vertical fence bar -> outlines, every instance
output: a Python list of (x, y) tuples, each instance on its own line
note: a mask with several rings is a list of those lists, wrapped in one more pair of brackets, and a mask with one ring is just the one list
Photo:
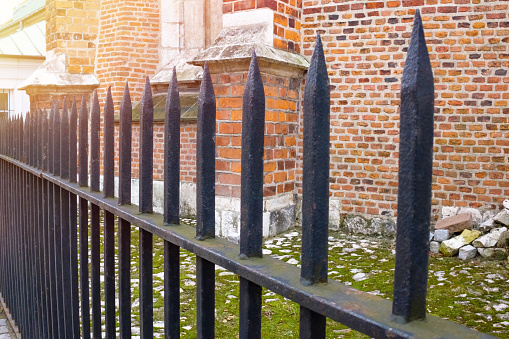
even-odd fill
[[(43, 215), (42, 234), (43, 232), (42, 240), (44, 244), (44, 278), (45, 282), (46, 326), (47, 338), (53, 338), (52, 321), (52, 311), (51, 304), (52, 300), (50, 272), (50, 252), (49, 229), (49, 184), (47, 181), (43, 181), (43, 188), (42, 186), (43, 194)], [(43, 160), (42, 162), (44, 171), (49, 172), (50, 144), (50, 117), (45, 109), (43, 115)]]
[[(197, 149), (196, 153), (197, 159), (197, 220), (196, 231), (197, 239), (204, 240), (215, 237), (215, 139), (216, 117), (216, 104), (214, 91), (210, 74), (207, 63), (205, 63), (203, 76), (198, 101), (197, 142)], [(215, 302), (215, 265), (207, 260), (197, 256), (196, 261), (197, 285), (197, 332), (198, 338), (214, 338)]]
[[(39, 263), (40, 255), (40, 240), (38, 236), (38, 232), (40, 224), (39, 217), (39, 208), (38, 204), (39, 200), (39, 179), (36, 175), (31, 175), (32, 179), (32, 210), (33, 222), (31, 226), (32, 246), (33, 246), (31, 264), (32, 262), (32, 274), (34, 282), (32, 289), (34, 295), (35, 311), (36, 311), (34, 325), (34, 336), (42, 336), (41, 330), (42, 326), (41, 319), (42, 316), (41, 311), (42, 300), (40, 291), (41, 283), (40, 275), (41, 267)], [(33, 165), (36, 169), (39, 165), (38, 154), (38, 149), (40, 144), (39, 135), (39, 114), (35, 109), (33, 120), (33, 152), (34, 156)]]
[[(29, 324), (30, 320), (28, 316), (30, 305), (29, 277), (26, 273), (29, 266), (26, 250), (28, 237), (28, 231), (27, 227), (30, 222), (26, 207), (28, 197), (27, 193), (28, 179), (28, 173), (25, 172), (18, 168), (17, 170), (20, 177), (19, 204), (20, 202), (20, 223), (18, 227), (19, 242), (20, 246), (19, 250), (20, 260), (20, 273), (22, 292), (23, 292), (22, 303), (23, 304), (20, 318), (22, 319), (22, 335), (27, 336), (31, 336)], [(29, 165), (30, 159), (29, 139), (30, 129), (30, 114), (27, 114), (24, 125), (24, 133), (19, 135), (23, 135), (23, 139), (18, 139), (20, 143), (20, 149), (24, 149), (25, 153), (25, 163)]]
[(416, 10), (411, 40), (403, 73), (401, 90), (400, 132), (398, 196), (397, 234), (396, 239), (396, 260), (394, 284), (393, 315), (395, 321), (404, 322), (426, 318), (426, 295), (428, 270), (429, 230), (431, 206), (431, 190), (433, 150), (434, 81), (419, 10)]
[[(330, 96), (329, 81), (321, 39), (318, 34), (309, 69), (304, 92), (303, 121), (303, 169), (302, 236), (302, 256), (301, 281), (303, 285), (327, 283), (328, 246), (329, 150), (330, 128)], [(301, 306), (300, 311), (300, 338), (325, 338), (326, 317)]]
[[(131, 251), (130, 247), (131, 241), (131, 224), (125, 220), (120, 218), (119, 223), (119, 247), (118, 251), (119, 259), (119, 316), (120, 338), (124, 339), (131, 337), (131, 296), (130, 281), (131, 277), (130, 272)], [(119, 131), (119, 194), (118, 203), (121, 205), (127, 205), (131, 204), (131, 182), (132, 120), (132, 106), (127, 81), (126, 83), (120, 108)]]
[[(152, 213), (153, 195), (153, 105), (152, 94), (149, 80), (147, 76), (143, 96), (141, 100), (140, 121), (140, 163), (139, 167), (140, 175), (139, 191), (140, 201), (139, 209), (141, 213)], [(139, 233), (139, 258), (140, 268), (139, 273), (140, 289), (139, 287), (140, 301), (140, 335), (144, 338), (151, 338), (153, 335), (153, 262), (152, 254), (153, 250), (153, 237), (151, 233), (140, 228)]]
[[(82, 337), (85, 339), (90, 339), (90, 314), (89, 291), (88, 234), (88, 203), (86, 199), (80, 197), (79, 202), (79, 250), (80, 286)], [(81, 103), (79, 119), (79, 184), (82, 188), (88, 186), (88, 111), (85, 98), (83, 94)]]
[[(241, 258), (262, 257), (263, 223), (263, 165), (265, 118), (265, 96), (263, 84), (255, 52), (253, 51), (243, 98), (242, 123), (241, 184), (241, 217), (240, 254)], [(261, 338), (261, 321), (262, 287), (246, 279), (240, 277), (239, 318), (239, 338)]]
[[(54, 195), (54, 227), (55, 255), (56, 283), (56, 287), (58, 311), (58, 331), (60, 339), (65, 337), (65, 325), (66, 321), (65, 316), (64, 295), (63, 286), (63, 267), (62, 244), (62, 220), (61, 216), (62, 206), (60, 196), (61, 198), (62, 190), (58, 185), (53, 185)], [(61, 127), (61, 115), (59, 109), (59, 104), (57, 100), (55, 103), (54, 135), (53, 133), (54, 141), (53, 147), (54, 157), (54, 174), (60, 177), (61, 173), (60, 143)]]
[[(180, 202), (179, 195), (180, 161), (180, 122), (181, 110), (177, 79), (176, 68), (174, 67), (171, 81), (169, 86), (165, 110), (164, 181), (164, 201), (165, 205), (164, 212), (164, 221), (167, 225), (179, 223), (179, 206)], [(180, 338), (180, 275), (179, 273), (180, 251), (179, 247), (167, 241), (164, 241), (164, 300), (165, 338)]]
[[(70, 200), (70, 257), (71, 291), (72, 309), (71, 313), (72, 323), (72, 337), (77, 339), (80, 335), (79, 304), (78, 266), (77, 233), (78, 232), (77, 225), (77, 195), (70, 193)], [(69, 179), (71, 183), (77, 183), (77, 113), (76, 100), (73, 99), (69, 121)]]
[[(100, 211), (97, 205), (91, 203), (91, 221), (90, 225), (91, 231), (91, 269), (92, 273), (91, 280), (92, 312), (92, 334), (94, 338), (102, 338), (101, 323), (101, 299), (100, 276)], [(91, 179), (90, 188), (92, 192), (100, 192), (100, 107), (97, 92), (94, 92), (94, 96), (91, 113), (91, 134), (90, 138), (91, 158)]]
[[(115, 303), (115, 251), (114, 216), (112, 212), (104, 211), (105, 220), (104, 227), (104, 270), (105, 314), (105, 338), (115, 338), (116, 334)], [(106, 102), (104, 108), (104, 173), (103, 188), (104, 196), (114, 198), (114, 110), (113, 101), (111, 93), (111, 87), (109, 87), (107, 93)]]
[[(45, 264), (44, 260), (45, 256), (45, 248), (46, 244), (44, 241), (44, 213), (43, 202), (44, 198), (43, 185), (44, 182), (42, 178), (37, 178), (37, 208), (38, 212), (37, 233), (37, 238), (39, 243), (39, 247), (37, 265), (39, 265), (39, 276), (40, 282), (39, 286), (40, 300), (41, 303), (40, 308), (40, 326), (39, 337), (49, 337), (47, 329), (47, 320), (46, 292), (45, 269)], [(41, 171), (44, 167), (43, 163), (45, 155), (44, 152), (44, 112), (40, 110), (38, 112), (38, 166)]]
[[(47, 231), (48, 241), (50, 245), (48, 249), (49, 253), (48, 255), (49, 275), (49, 284), (51, 296), (51, 316), (52, 320), (51, 333), (51, 337), (55, 338), (59, 336), (58, 319), (57, 290), (56, 285), (55, 250), (54, 229), (55, 228), (54, 217), (54, 185), (48, 181), (48, 199), (47, 203), (48, 217), (48, 224)], [(54, 136), (55, 134), (55, 105), (53, 104), (51, 108), (50, 115), (48, 139), (49, 141), (48, 147), (49, 159), (49, 170), (53, 175), (55, 164), (54, 160), (55, 156), (54, 148), (55, 140)]]
[[(62, 266), (63, 295), (65, 315), (65, 321), (64, 325), (66, 338), (70, 338), (73, 336), (72, 327), (72, 312), (68, 312), (72, 309), (71, 291), (70, 252), (70, 203), (69, 192), (64, 189), (60, 189), (61, 195), (61, 244)], [(69, 179), (69, 117), (66, 98), (64, 98), (63, 109), (61, 118), (60, 151), (61, 179)]]

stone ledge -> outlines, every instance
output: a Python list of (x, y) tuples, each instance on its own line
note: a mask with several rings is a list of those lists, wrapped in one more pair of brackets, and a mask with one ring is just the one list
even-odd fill
[(264, 36), (269, 27), (267, 23), (258, 23), (249, 25), (226, 27), (221, 31), (214, 44), (188, 62), (193, 65), (203, 66), (207, 62), (212, 73), (227, 72), (244, 71), (248, 69), (253, 49), (255, 51), (259, 62), (260, 70), (263, 72), (280, 75), (300, 76), (309, 68), (309, 61), (303, 56), (299, 54), (286, 51), (259, 42), (264, 40)]
[(195, 57), (195, 54), (185, 54), (179, 54), (169, 63), (160, 69), (156, 74), (151, 80), (151, 85), (164, 84), (169, 84), (172, 76), (173, 67), (176, 67), (177, 79), (179, 83), (185, 83), (192, 82), (201, 81), (203, 72), (203, 68), (187, 63)]
[(99, 81), (95, 74), (76, 74), (67, 72), (65, 64), (66, 55), (63, 53), (54, 53), (48, 50), (46, 60), (18, 89), (27, 91), (44, 89), (46, 92), (51, 91), (57, 91), (62, 88), (68, 89), (70, 87), (93, 90), (99, 86)]

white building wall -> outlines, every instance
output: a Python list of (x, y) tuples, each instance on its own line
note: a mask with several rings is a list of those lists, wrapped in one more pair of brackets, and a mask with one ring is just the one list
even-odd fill
[(28, 95), (23, 91), (18, 91), (17, 89), (44, 61), (44, 59), (26, 58), (20, 58), (8, 57), (0, 55), (0, 92), (7, 89), (9, 93), (10, 115), (25, 115), (30, 109), (30, 100)]

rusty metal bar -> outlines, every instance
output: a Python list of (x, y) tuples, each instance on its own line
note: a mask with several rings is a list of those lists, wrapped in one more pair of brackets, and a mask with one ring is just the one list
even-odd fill
[(179, 205), (180, 201), (179, 197), (180, 169), (180, 120), (181, 112), (180, 101), (177, 78), (176, 69), (174, 66), (171, 82), (169, 86), (166, 103), (165, 112), (165, 124), (164, 165), (164, 209), (165, 221), (168, 225), (179, 223)]
[[(198, 105), (196, 167), (197, 211), (196, 238), (201, 241), (214, 238), (215, 234), (215, 139), (216, 117), (216, 104), (214, 90), (207, 62), (204, 67), (203, 77), (198, 98)], [(214, 338), (215, 298), (215, 277), (214, 264), (203, 258), (197, 256), (196, 261), (197, 287), (197, 334), (199, 338)]]
[[(105, 211), (104, 214), (104, 282), (105, 304), (105, 338), (115, 338), (116, 334), (115, 303), (115, 251), (114, 216), (111, 212)], [(103, 191), (105, 197), (114, 197), (114, 110), (113, 101), (111, 93), (111, 87), (109, 87), (107, 93), (104, 109), (104, 150), (103, 154), (104, 170)]]
[[(72, 305), (71, 309), (72, 329), (72, 337), (77, 339), (80, 335), (79, 302), (78, 266), (78, 247), (77, 238), (78, 234), (77, 221), (78, 218), (77, 195), (70, 193), (70, 217), (70, 253), (71, 295)], [(69, 180), (73, 183), (77, 183), (77, 121), (78, 117), (76, 104), (76, 100), (73, 99), (69, 121)]]
[[(153, 213), (153, 207), (153, 114), (154, 110), (150, 82), (147, 75), (143, 96), (141, 100), (140, 121), (140, 158), (139, 171), (140, 175), (139, 190), (139, 197), (140, 201), (139, 210), (142, 213)], [(139, 281), (140, 285), (139, 289), (140, 303), (140, 335), (144, 338), (151, 338), (153, 335), (153, 260), (152, 256), (153, 248), (153, 234), (141, 228), (139, 231)]]
[(203, 78), (198, 99), (197, 142), (196, 151), (196, 170), (197, 210), (196, 233), (198, 239), (202, 240), (215, 237), (215, 139), (216, 117), (216, 101), (211, 78), (207, 62), (204, 68)]
[[(88, 243), (88, 201), (80, 196), (79, 201), (79, 256), (80, 284), (81, 314), (82, 338), (86, 339), (90, 339), (90, 314), (89, 291), (89, 276)], [(83, 94), (81, 103), (79, 119), (79, 187), (85, 187), (88, 185), (88, 112), (85, 97)]]
[[(53, 188), (54, 223), (53, 228), (53, 234), (55, 245), (55, 258), (54, 262), (55, 268), (55, 281), (57, 298), (58, 336), (62, 339), (65, 335), (65, 311), (64, 304), (62, 254), (62, 230), (61, 226), (62, 220), (61, 216), (62, 206), (60, 196), (61, 198), (61, 192), (60, 187), (55, 185)], [(58, 100), (56, 101), (54, 110), (53, 147), (53, 163), (53, 174), (57, 176), (61, 174), (60, 142), (61, 128), (61, 117)]]
[[(263, 166), (265, 119), (265, 96), (263, 84), (255, 52), (253, 51), (243, 98), (242, 121), (241, 182), (241, 218), (240, 241), (240, 257), (247, 259), (253, 257), (262, 257), (263, 223)], [(261, 338), (262, 287), (240, 277), (239, 318), (239, 338)]]
[[(119, 229), (118, 238), (119, 246), (118, 250), (119, 260), (119, 316), (120, 338), (131, 338), (131, 295), (130, 282), (131, 276), (130, 271), (131, 251), (130, 247), (131, 243), (131, 228), (129, 222), (119, 217)], [(119, 190), (118, 205), (127, 205), (131, 204), (131, 151), (132, 147), (131, 143), (132, 133), (132, 106), (127, 81), (126, 83), (120, 107), (119, 142)]]
[(401, 89), (400, 137), (399, 158), (398, 193), (398, 203), (396, 249), (396, 262), (394, 282), (393, 313), (395, 321), (404, 322), (424, 319), (426, 315), (426, 298), (428, 271), (429, 231), (431, 207), (431, 187), (433, 160), (433, 145), (434, 81), (419, 10), (417, 9), (415, 15), (411, 40), (403, 73)]
[[(180, 121), (181, 111), (176, 70), (174, 66), (171, 80), (169, 85), (166, 103), (165, 112), (164, 179), (164, 221), (166, 225), (179, 224), (180, 158)], [(165, 338), (180, 338), (180, 248), (166, 241), (164, 241), (164, 308)]]
[[(318, 35), (308, 71), (304, 93), (303, 118), (303, 175), (302, 192), (303, 196), (302, 205), (302, 254), (301, 281), (304, 286), (327, 282), (328, 248), (329, 181), (329, 150), (330, 128), (330, 98), (329, 81), (321, 39)], [(300, 315), (300, 338), (325, 338), (325, 317), (301, 306)]]
[[(36, 199), (37, 213), (36, 236), (38, 244), (36, 263), (39, 267), (38, 273), (39, 287), (38, 285), (40, 305), (39, 310), (40, 314), (39, 321), (39, 331), (38, 335), (41, 337), (48, 337), (47, 326), (46, 294), (45, 291), (45, 264), (44, 260), (45, 252), (45, 245), (43, 233), (44, 215), (43, 198), (44, 200), (43, 185), (43, 180), (37, 177), (36, 182), (37, 197)], [(37, 113), (37, 137), (38, 159), (38, 169), (42, 170), (43, 166), (44, 150), (44, 132), (43, 121), (44, 123), (43, 111), (39, 110)]]
[[(92, 332), (93, 338), (102, 338), (101, 323), (101, 298), (100, 275), (100, 211), (98, 205), (92, 204), (90, 209), (91, 257), (91, 286), (92, 308)], [(90, 136), (91, 170), (90, 181), (90, 189), (95, 192), (100, 192), (100, 107), (97, 92), (94, 92), (91, 114), (91, 118), (90, 127), (91, 131)]]
[[(70, 339), (73, 335), (72, 322), (72, 312), (69, 312), (72, 308), (71, 264), (70, 225), (70, 202), (69, 191), (60, 189), (61, 208), (61, 222), (60, 226), (61, 232), (61, 253), (62, 259), (63, 305), (65, 322), (64, 323), (65, 337)], [(60, 127), (60, 170), (62, 179), (69, 179), (69, 114), (67, 106), (67, 99), (64, 97), (63, 109)]]
[[(48, 251), (49, 283), (51, 298), (51, 337), (54, 338), (59, 335), (58, 328), (58, 310), (57, 299), (56, 280), (55, 257), (54, 225), (54, 198), (53, 194), (54, 188), (54, 184), (48, 181), (47, 194), (48, 225), (47, 229), (47, 233), (49, 245)], [(54, 158), (55, 156), (54, 151), (55, 107), (53, 103), (50, 111), (50, 115), (48, 139), (49, 169), (50, 173), (54, 173)]]
[[(44, 244), (44, 283), (46, 316), (46, 333), (48, 338), (52, 338), (52, 323), (51, 292), (51, 282), (49, 274), (50, 270), (49, 237), (48, 238), (49, 230), (49, 208), (48, 204), (49, 188), (48, 183), (41, 178), (42, 182), (42, 190), (43, 194), (42, 201), (43, 216), (42, 229), (42, 240)], [(49, 168), (49, 155), (50, 151), (49, 144), (50, 137), (49, 130), (49, 118), (48, 113), (44, 109), (43, 118), (43, 128), (42, 157), (43, 171), (47, 172)]]

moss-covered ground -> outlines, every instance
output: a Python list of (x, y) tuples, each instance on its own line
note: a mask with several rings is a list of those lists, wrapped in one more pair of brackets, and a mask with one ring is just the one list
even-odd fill
[[(430, 256), (428, 290), (428, 312), (432, 314), (502, 338), (509, 338), (509, 267), (507, 262), (483, 262), (478, 259), (463, 261), (457, 258), (445, 258), (438, 255)], [(329, 278), (333, 279), (356, 288), (388, 299), (392, 298), (394, 264), (394, 243), (390, 240), (374, 237), (364, 237), (335, 232), (331, 232), (329, 238)], [(299, 306), (292, 302), (264, 288), (263, 297), (262, 338), (298, 338), (299, 326)], [(236, 338), (238, 330), (238, 310), (239, 278), (234, 274), (216, 266), (216, 338)], [(196, 286), (195, 256), (182, 249), (180, 253), (181, 265), (181, 338), (196, 338), (196, 306), (195, 302)], [(264, 255), (269, 255), (293, 265), (300, 265), (301, 230), (297, 228), (286, 233), (264, 241)], [(154, 238), (154, 333), (156, 338), (164, 338), (163, 305), (163, 239)], [(133, 337), (139, 336), (138, 245), (138, 228), (132, 227), (132, 254), (131, 267), (132, 307), (132, 323)], [(361, 338), (366, 336), (328, 319), (327, 324), (327, 338)], [(188, 219), (183, 220), (192, 225), (195, 221)]]

